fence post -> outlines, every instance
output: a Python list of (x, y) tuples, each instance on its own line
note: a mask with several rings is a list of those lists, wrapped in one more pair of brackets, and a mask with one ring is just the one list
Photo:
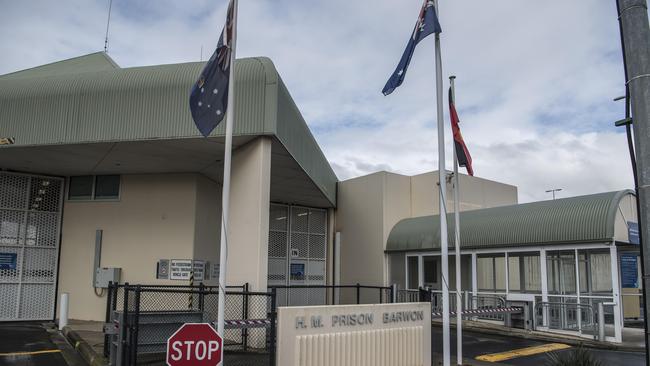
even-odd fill
[(391, 286), (391, 301), (392, 303), (396, 303), (398, 302), (397, 291), (397, 284), (393, 283)]
[(272, 287), (271, 298), (270, 326), (269, 355), (270, 359), (269, 366), (275, 366), (276, 362), (276, 353), (277, 349), (276, 344), (276, 324), (277, 312), (276, 305), (277, 289)]
[(203, 282), (200, 282), (199, 287), (199, 311), (201, 311), (202, 318), (203, 318), (204, 302), (204, 296), (205, 286)]
[(418, 298), (419, 302), (426, 302), (425, 294), (425, 290), (422, 287), (418, 287)]
[(131, 354), (132, 365), (137, 365), (138, 342), (139, 324), (140, 306), (140, 302), (141, 286), (137, 285), (135, 289), (134, 306), (134, 323), (132, 327), (131, 344), (130, 350)]
[[(113, 294), (113, 282), (109, 280), (108, 286), (107, 293), (105, 321), (106, 324), (110, 323), (111, 319), (111, 315)], [(104, 344), (103, 353), (104, 357), (108, 358), (109, 354), (110, 339), (110, 335), (104, 333)]]
[(127, 281), (124, 285), (123, 298), (123, 305), (122, 316), (123, 324), (120, 324), (122, 337), (121, 342), (121, 349), (120, 354), (123, 365), (128, 365), (129, 363), (127, 357), (128, 344), (127, 337), (128, 333), (127, 332), (129, 326), (128, 323), (128, 297), (129, 285)]
[[(244, 292), (242, 301), (243, 305), (243, 319), (248, 319), (249, 313), (248, 315), (249, 309), (249, 284), (247, 281), (244, 286)], [(248, 328), (243, 328), (242, 337), (243, 343), (243, 347), (245, 351), (247, 350), (248, 338)]]
[(379, 304), (382, 304), (383, 302), (383, 293), (384, 289), (385, 288), (381, 287), (379, 289)]
[(469, 309), (469, 291), (465, 290), (465, 310)]
[(356, 303), (359, 304), (360, 304), (360, 285), (358, 282), (356, 285)]

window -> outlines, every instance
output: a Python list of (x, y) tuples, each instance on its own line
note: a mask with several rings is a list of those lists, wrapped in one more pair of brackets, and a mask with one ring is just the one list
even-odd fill
[(611, 294), (612, 290), (610, 253), (606, 252), (594, 250), (578, 250), (579, 268), (580, 292), (588, 294)]
[(496, 290), (505, 291), (505, 259), (504, 255), (482, 255), (477, 258), (477, 277), (479, 290), (485, 290), (494, 291)]
[(433, 256), (424, 256), (423, 259), (424, 284), (424, 287), (435, 288), (438, 282), (437, 277), (438, 272), (437, 269), (437, 258)]
[(98, 176), (75, 176), (69, 178), (68, 197), (69, 200), (113, 200), (119, 198), (120, 190), (120, 175), (100, 175)]
[(407, 259), (408, 282), (407, 285), (408, 289), (419, 289), (419, 275), (418, 256), (408, 256)]
[(538, 253), (511, 253), (508, 257), (508, 277), (509, 291), (518, 292), (541, 292), (540, 258)]

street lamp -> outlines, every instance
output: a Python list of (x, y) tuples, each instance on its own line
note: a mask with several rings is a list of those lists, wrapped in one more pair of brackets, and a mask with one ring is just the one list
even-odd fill
[(563, 190), (560, 188), (556, 188), (554, 189), (547, 190), (544, 192), (548, 193), (552, 193), (553, 197), (553, 200), (555, 200), (555, 193)]

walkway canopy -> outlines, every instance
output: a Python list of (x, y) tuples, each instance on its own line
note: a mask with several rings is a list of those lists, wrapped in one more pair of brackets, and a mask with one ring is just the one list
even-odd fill
[[(615, 240), (624, 243), (628, 243), (627, 222), (637, 222), (633, 190), (620, 191), (492, 208), (461, 212), (460, 217), (461, 248), (466, 249), (480, 249), (542, 245), (584, 243), (610, 243)], [(387, 241), (386, 252), (427, 251), (435, 251), (440, 249), (440, 228), (438, 215), (403, 219), (392, 228)], [(453, 214), (448, 214), (448, 230), (450, 247), (454, 244), (454, 221)]]

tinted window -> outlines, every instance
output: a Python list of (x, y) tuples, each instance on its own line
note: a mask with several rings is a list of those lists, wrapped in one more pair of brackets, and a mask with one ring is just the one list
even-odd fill
[(71, 200), (86, 200), (92, 198), (93, 180), (93, 176), (78, 176), (74, 177), (70, 177), (69, 184), (69, 194), (68, 198)]
[(96, 176), (95, 195), (95, 199), (114, 199), (119, 198), (120, 180), (120, 175), (104, 175), (102, 176)]

